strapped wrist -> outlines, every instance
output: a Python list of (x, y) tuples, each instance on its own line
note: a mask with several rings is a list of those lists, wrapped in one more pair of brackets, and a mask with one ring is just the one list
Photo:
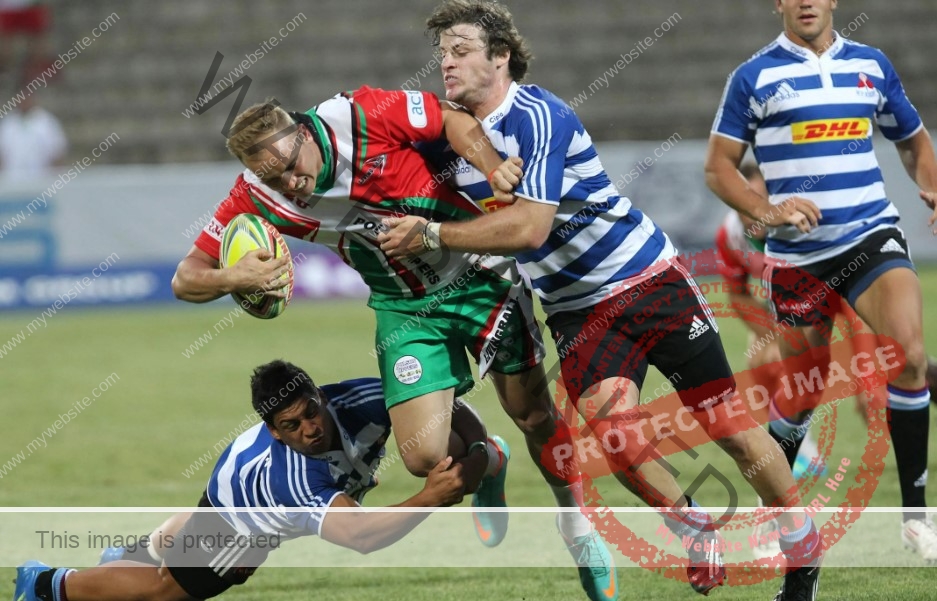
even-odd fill
[(441, 246), (439, 232), (441, 224), (439, 223), (430, 221), (425, 224), (422, 231), (422, 244), (424, 249), (428, 251), (438, 250)]

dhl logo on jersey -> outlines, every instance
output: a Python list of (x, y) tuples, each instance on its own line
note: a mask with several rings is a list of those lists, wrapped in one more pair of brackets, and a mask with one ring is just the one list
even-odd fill
[(489, 213), (496, 211), (508, 206), (512, 203), (508, 203), (496, 200), (494, 197), (489, 197), (484, 199), (477, 201), (480, 206), (484, 212)]
[(865, 118), (857, 119), (826, 119), (793, 123), (791, 126), (793, 143), (800, 144), (836, 140), (862, 139), (868, 137), (870, 126), (870, 119)]

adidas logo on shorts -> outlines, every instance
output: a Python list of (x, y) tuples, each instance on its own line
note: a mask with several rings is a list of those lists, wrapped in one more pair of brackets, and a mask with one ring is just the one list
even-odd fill
[(881, 247), (880, 252), (885, 253), (890, 253), (895, 252), (903, 254), (906, 253), (902, 247), (895, 239), (891, 238)]
[(691, 332), (688, 339), (693, 340), (701, 335), (710, 329), (710, 326), (703, 322), (698, 316), (694, 316), (693, 321), (690, 327)]

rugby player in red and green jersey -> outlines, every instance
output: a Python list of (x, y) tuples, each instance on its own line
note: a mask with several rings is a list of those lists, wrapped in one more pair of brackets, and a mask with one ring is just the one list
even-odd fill
[[(365, 87), (335, 96), (305, 113), (288, 113), (271, 101), (245, 109), (233, 122), (227, 148), (248, 167), (176, 271), (172, 286), (179, 299), (203, 303), (232, 292), (253, 292), (263, 287), (277, 295), (278, 279), (287, 265), (260, 250), (229, 268), (218, 269), (219, 243), (224, 226), (238, 213), (253, 213), (265, 218), (286, 235), (324, 244), (360, 273), (372, 292), (368, 304), (376, 311), (376, 349), (387, 406), (404, 463), (411, 473), (423, 477), (443, 458), (460, 449), (450, 447), (450, 419), (454, 397), (471, 389), (473, 381), (465, 350), (477, 361), (481, 378), (490, 374), (503, 407), (525, 435), (528, 449), (561, 507), (578, 508), (582, 504), (578, 470), (566, 480), (554, 476), (539, 463), (543, 445), (556, 433), (557, 416), (550, 399), (542, 366), (544, 347), (533, 315), (531, 294), (513, 259), (441, 251), (418, 258), (388, 258), (375, 240), (384, 217), (413, 214), (437, 221), (468, 219), (483, 211), (444, 184), (444, 174), (435, 174), (412, 144), (446, 137), (453, 149), (486, 174), (502, 163), (473, 117), (429, 93), (379, 90)], [(579, 568), (585, 590), (595, 589), (591, 574), (610, 570), (611, 558), (588, 519), (577, 511), (561, 512), (560, 529), (573, 556), (595, 558)], [(493, 437), (487, 444), (470, 450), (488, 454), (487, 470), (473, 499), (475, 507), (504, 507), (505, 466), (510, 452), (503, 440)], [(479, 511), (475, 516), (476, 531), (484, 544), (494, 547), (505, 537), (508, 513)]]

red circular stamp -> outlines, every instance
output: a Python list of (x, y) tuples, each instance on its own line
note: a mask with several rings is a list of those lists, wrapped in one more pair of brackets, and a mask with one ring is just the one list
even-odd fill
[[(901, 373), (906, 362), (901, 347), (892, 339), (870, 333), (852, 309), (825, 283), (799, 272), (795, 288), (803, 305), (817, 309), (823, 316), (812, 324), (831, 340), (821, 351), (806, 352), (780, 362), (738, 372), (731, 379), (715, 380), (690, 391), (699, 404), (690, 404), (674, 391), (627, 410), (610, 413), (618, 399), (584, 409), (589, 418), (583, 427), (559, 427), (557, 437), (545, 446), (541, 460), (556, 475), (567, 478), (578, 461), (588, 515), (605, 539), (638, 565), (686, 581), (685, 547), (662, 526), (654, 536), (639, 535), (607, 508), (593, 481), (614, 471), (623, 473), (643, 490), (652, 489), (635, 470), (643, 462), (665, 462), (671, 474), (680, 475), (665, 458), (680, 454), (701, 457), (694, 449), (719, 438), (768, 424), (771, 398), (782, 415), (790, 416), (811, 409), (808, 423), (816, 424), (817, 443), (826, 474), (812, 469), (784, 497), (783, 506), (801, 506), (817, 525), (826, 551), (837, 543), (862, 514), (855, 510), (817, 513), (823, 508), (866, 508), (877, 486), (889, 445), (883, 410), (887, 396), (883, 386)], [(601, 381), (617, 377), (603, 357), (625, 337), (627, 326), (609, 319), (609, 307), (640, 302), (646, 291), (640, 284), (616, 291), (596, 306), (582, 330), (603, 333), (581, 339), (574, 355), (563, 354), (563, 378), (557, 383), (556, 406), (572, 425), (577, 414), (563, 382), (582, 392), (577, 403), (591, 403)], [(775, 577), (782, 557), (756, 561), (748, 552), (758, 544), (753, 527), (772, 518), (781, 508), (752, 512), (738, 511), (740, 497), (731, 480), (707, 462), (685, 493), (691, 496), (710, 477), (727, 489), (730, 503), (721, 516), (714, 516), (713, 526), (728, 536), (723, 551), (730, 585), (750, 585)], [(861, 394), (869, 400), (867, 437), (861, 457), (832, 457), (840, 401)], [(635, 368), (664, 336), (689, 324), (696, 311), (668, 312), (666, 318), (656, 318), (659, 302), (647, 300), (635, 320), (649, 323), (621, 365)], [(693, 278), (719, 275), (716, 252), (704, 251), (680, 260)], [(796, 349), (809, 350), (795, 329), (782, 327), (769, 312), (751, 316)], [(717, 317), (735, 317), (735, 311), (716, 302), (709, 306)], [(665, 267), (654, 278), (682, 277), (680, 270)], [(725, 284), (699, 284), (702, 293)], [(654, 505), (654, 492), (642, 495)], [(622, 331), (610, 332), (609, 327), (622, 327)], [(754, 502), (754, 491), (745, 491)]]

